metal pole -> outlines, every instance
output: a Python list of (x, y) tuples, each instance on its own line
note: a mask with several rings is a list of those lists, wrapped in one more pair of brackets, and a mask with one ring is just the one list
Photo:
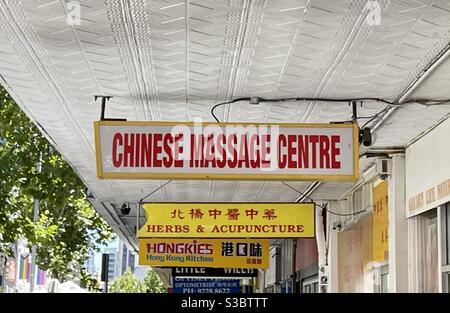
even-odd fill
[(105, 253), (103, 253), (102, 256), (102, 265), (101, 280), (105, 282), (105, 286), (104, 291), (106, 294), (108, 291), (108, 285), (109, 267), (109, 254)]
[(0, 259), (2, 263), (1, 265), (0, 263), (0, 269), (1, 267), (2, 271), (0, 274), (1, 278), (0, 285), (0, 293), (2, 288), (6, 290), (6, 282), (7, 266), (7, 262), (8, 258), (6, 254), (1, 254), (0, 252)]
[(20, 242), (19, 244), (20, 239), (19, 238), (16, 242), (16, 246), (15, 265), (15, 280), (14, 284), (15, 288), (15, 292), (17, 292), (18, 285), (19, 285), (20, 267), (21, 256), (21, 252), (19, 248)]
[(352, 121), (356, 122), (357, 120), (357, 106), (356, 101), (353, 101), (351, 102), (352, 106)]
[(137, 210), (136, 219), (136, 229), (135, 234), (136, 232), (136, 238), (138, 238), (138, 235), (140, 223), (140, 214), (141, 204), (139, 201), (136, 206)]
[[(35, 277), (36, 257), (36, 245), (33, 245), (32, 248), (31, 260), (30, 273), (30, 292), (34, 292), (35, 281)], [(38, 218), (39, 214), (39, 205), (40, 203), (39, 199), (34, 199), (34, 214), (33, 221), (36, 222)]]
[[(36, 245), (33, 245), (32, 248), (31, 262), (30, 271), (30, 292), (34, 291), (35, 284), (35, 280), (36, 260)], [(34, 201), (34, 206), (33, 210), (34, 210), (33, 218), (33, 222), (37, 221), (39, 216), (39, 212), (40, 200), (35, 198)], [(36, 163), (36, 167), (37, 173), (41, 173), (41, 164), (39, 161)]]
[(102, 97), (101, 110), (101, 119), (103, 122), (105, 114), (106, 98), (104, 97)]

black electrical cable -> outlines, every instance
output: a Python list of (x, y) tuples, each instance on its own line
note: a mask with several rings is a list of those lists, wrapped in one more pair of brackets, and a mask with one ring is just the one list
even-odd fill
[(336, 213), (329, 210), (325, 208), (325, 210), (331, 214), (339, 216), (352, 216), (362, 213), (366, 212), (366, 210), (362, 210), (354, 213), (344, 214)]
[[(281, 181), (281, 183), (293, 190), (300, 194), (301, 195), (305, 198), (311, 201), (312, 202), (314, 202), (314, 200), (306, 195), (306, 194), (302, 192), (288, 184), (283, 181)], [(323, 208), (322, 206), (318, 205), (318, 206)]]
[(220, 122), (214, 113), (214, 110), (218, 107), (224, 105), (233, 103), (241, 101), (250, 101), (251, 98), (249, 97), (245, 97), (243, 98), (237, 98), (230, 101), (219, 103), (215, 105), (211, 108), (211, 113), (214, 118), (218, 124)]
[(356, 101), (373, 101), (388, 104), (383, 110), (373, 116), (369, 117), (357, 117), (357, 119), (363, 119), (370, 118), (371, 120), (367, 122), (364, 126), (370, 123), (370, 122), (388, 109), (395, 106), (401, 106), (405, 104), (417, 103), (428, 106), (439, 105), (450, 105), (450, 99), (410, 99), (401, 103), (396, 102), (387, 100), (382, 98), (369, 97), (353, 98), (311, 98), (307, 97), (275, 98), (272, 99), (256, 97), (241, 97), (228, 101), (219, 103), (213, 106), (211, 110), (211, 113), (217, 123), (220, 123), (214, 112), (216, 108), (223, 105), (230, 104), (241, 101), (254, 101), (255, 104), (263, 102), (275, 102), (298, 101), (308, 101), (331, 102), (346, 102), (350, 103)]
[(396, 103), (382, 98), (369, 97), (351, 98), (334, 98), (300, 97), (293, 97), (291, 98), (276, 98), (272, 99), (262, 98), (256, 98), (254, 99), (259, 99), (259, 102), (271, 102), (294, 101), (308, 101), (329, 102), (348, 102), (369, 101), (382, 102), (391, 105), (396, 105)]
[(386, 110), (392, 107), (388, 105), (388, 106), (383, 109), (379, 112), (374, 114), (375, 115), (367, 116), (359, 116), (355, 119), (372, 119), (377, 117), (381, 114)]
[[(429, 106), (446, 105), (450, 105), (450, 100), (439, 100), (419, 99), (411, 99), (403, 103), (404, 104), (418, 103), (422, 105)], [(391, 108), (395, 106), (393, 105), (388, 105), (383, 109), (379, 112), (370, 117), (357, 117), (357, 119), (362, 119), (369, 118), (369, 120), (365, 122), (361, 128), (364, 128), (369, 124), (376, 118)]]
[(418, 103), (427, 106), (433, 106), (446, 105), (450, 105), (450, 99), (423, 99), (420, 98), (416, 99), (411, 99), (403, 103), (409, 104), (410, 103)]
[(305, 198), (309, 200), (315, 204), (317, 206), (330, 213), (331, 214), (339, 216), (351, 216), (356, 215), (362, 213), (367, 211), (365, 210), (364, 210), (348, 214), (344, 214), (338, 213), (331, 211), (328, 209), (326, 204), (324, 205), (320, 205), (314, 202), (314, 199), (313, 199), (297, 189), (288, 184), (283, 181), (280, 182), (293, 190), (297, 192)]
[[(407, 104), (418, 103), (422, 105), (428, 106), (449, 105), (450, 105), (450, 100), (442, 99), (444, 100), (440, 100), (420, 99), (411, 99), (407, 101), (402, 103), (403, 104)], [(361, 128), (364, 128), (376, 118), (391, 108), (395, 106), (396, 105), (388, 105), (383, 109), (379, 112), (370, 117), (357, 117), (357, 119), (362, 119), (369, 118), (369, 120), (365, 122)]]
[(168, 181), (154, 190), (152, 191), (144, 197), (138, 201), (140, 202), (138, 203), (142, 203), (143, 200), (150, 196), (158, 191), (163, 188), (171, 182), (173, 181), (171, 180)]
[(375, 114), (371, 117), (370, 118), (369, 120), (365, 122), (361, 128), (363, 129), (364, 128), (369, 124), (376, 118), (391, 108), (393, 107), (389, 105), (387, 106), (379, 112)]
[(256, 103), (267, 102), (276, 102), (297, 101), (309, 101), (332, 102), (341, 102), (364, 101), (371, 101), (382, 102), (391, 105), (395, 105), (395, 103), (381, 98), (369, 98), (371, 97), (365, 98), (310, 98), (306, 97), (302, 98), (298, 97), (286, 98), (274, 98), (272, 99), (256, 97), (242, 97), (238, 98), (228, 101), (219, 103), (215, 105), (211, 108), (211, 115), (213, 116), (217, 123), (220, 123), (217, 117), (214, 112), (216, 108), (220, 106), (237, 102), (242, 101), (251, 101), (253, 98)]

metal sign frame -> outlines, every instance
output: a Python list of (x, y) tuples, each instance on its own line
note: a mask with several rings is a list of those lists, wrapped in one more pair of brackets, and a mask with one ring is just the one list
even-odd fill
[[(198, 239), (213, 238), (222, 239), (227, 238), (231, 239), (248, 238), (256, 239), (271, 238), (316, 238), (316, 202), (303, 202), (299, 203), (291, 202), (139, 202), (145, 212), (146, 218), (147, 219), (143, 226), (138, 230), (138, 238), (169, 238), (173, 239), (178, 238), (200, 238)], [(181, 233), (173, 236), (169, 236), (166, 234), (163, 236), (155, 236), (155, 234), (146, 234), (145, 228), (149, 223), (149, 218), (147, 215), (149, 209), (145, 208), (145, 205), (151, 205), (168, 206), (179, 209), (180, 207), (185, 205), (200, 206), (207, 206), (211, 207), (215, 205), (224, 205), (232, 207), (241, 206), (241, 205), (256, 206), (272, 205), (277, 206), (283, 205), (296, 206), (300, 206), (295, 210), (299, 210), (301, 206), (306, 206), (304, 207), (312, 206), (312, 218), (311, 225), (313, 229), (312, 234), (308, 236), (306, 235), (299, 236), (297, 232), (296, 236), (287, 234), (282, 236), (278, 235), (264, 235), (253, 233), (253, 235), (229, 236), (231, 235), (209, 235), (207, 236), (202, 234), (188, 235)], [(172, 225), (181, 225), (176, 223), (175, 223)], [(203, 223), (202, 226), (207, 225)], [(194, 232), (192, 230), (188, 233)]]

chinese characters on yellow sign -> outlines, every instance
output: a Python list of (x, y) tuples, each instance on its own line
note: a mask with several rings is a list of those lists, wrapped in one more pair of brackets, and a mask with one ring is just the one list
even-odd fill
[(387, 259), (388, 249), (388, 186), (386, 180), (374, 187), (373, 194), (373, 261), (383, 261)]
[(269, 243), (269, 239), (191, 239), (187, 238), (169, 239), (141, 238), (139, 241), (139, 265), (162, 266), (205, 267), (254, 268), (268, 268)]
[(192, 203), (148, 203), (143, 205), (147, 215), (147, 222), (140, 230), (138, 234), (140, 238), (152, 237), (191, 238), (271, 238), (314, 237), (315, 233), (314, 212), (314, 204), (310, 203)]

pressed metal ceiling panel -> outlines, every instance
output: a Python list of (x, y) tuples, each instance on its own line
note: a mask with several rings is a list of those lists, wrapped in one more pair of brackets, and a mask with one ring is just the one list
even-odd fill
[(337, 199), (352, 187), (353, 185), (352, 183), (344, 182), (326, 182), (322, 184), (312, 193), (311, 197), (315, 200), (318, 201), (325, 201), (330, 200)]
[[(70, 10), (66, 1), (34, 0), (10, 1), (0, 0), (0, 67), (1, 81), (28, 115), (41, 126), (46, 135), (80, 175), (98, 200), (120, 206), (124, 202), (135, 202), (163, 185), (167, 181), (100, 180), (96, 178), (92, 122), (99, 119), (100, 105), (92, 100), (95, 93), (115, 96), (108, 105), (105, 115), (133, 120), (213, 120), (209, 110), (214, 104), (241, 96), (278, 97), (347, 97), (366, 96), (399, 99), (411, 84), (449, 44), (449, 0), (379, 1), (381, 10), (381, 25), (371, 25), (367, 18), (371, 13), (365, 0), (326, 0), (176, 0), (81, 0), (81, 19), (79, 24), (69, 25), (65, 19)], [(294, 201), (300, 194), (279, 182), (201, 181), (173, 181), (148, 197), (147, 201)], [(350, 120), (351, 111), (347, 103), (305, 102), (274, 102), (252, 105), (243, 102), (223, 106), (216, 111), (221, 121), (274, 122), (324, 122)], [(375, 147), (405, 146), (448, 114), (448, 106), (432, 107), (410, 104), (398, 109), (377, 131)], [(410, 97), (448, 97), (450, 70), (447, 61), (432, 74)], [(328, 197), (339, 197), (351, 184), (323, 183), (317, 191)], [(369, 117), (384, 109), (383, 103), (367, 102), (359, 110), (359, 115)], [(307, 182), (290, 182), (302, 193), (311, 184)], [(100, 212), (117, 217), (121, 210), (107, 213), (109, 205)], [(132, 218), (121, 218), (132, 229)], [(362, 160), (361, 169), (370, 165), (370, 161)]]

